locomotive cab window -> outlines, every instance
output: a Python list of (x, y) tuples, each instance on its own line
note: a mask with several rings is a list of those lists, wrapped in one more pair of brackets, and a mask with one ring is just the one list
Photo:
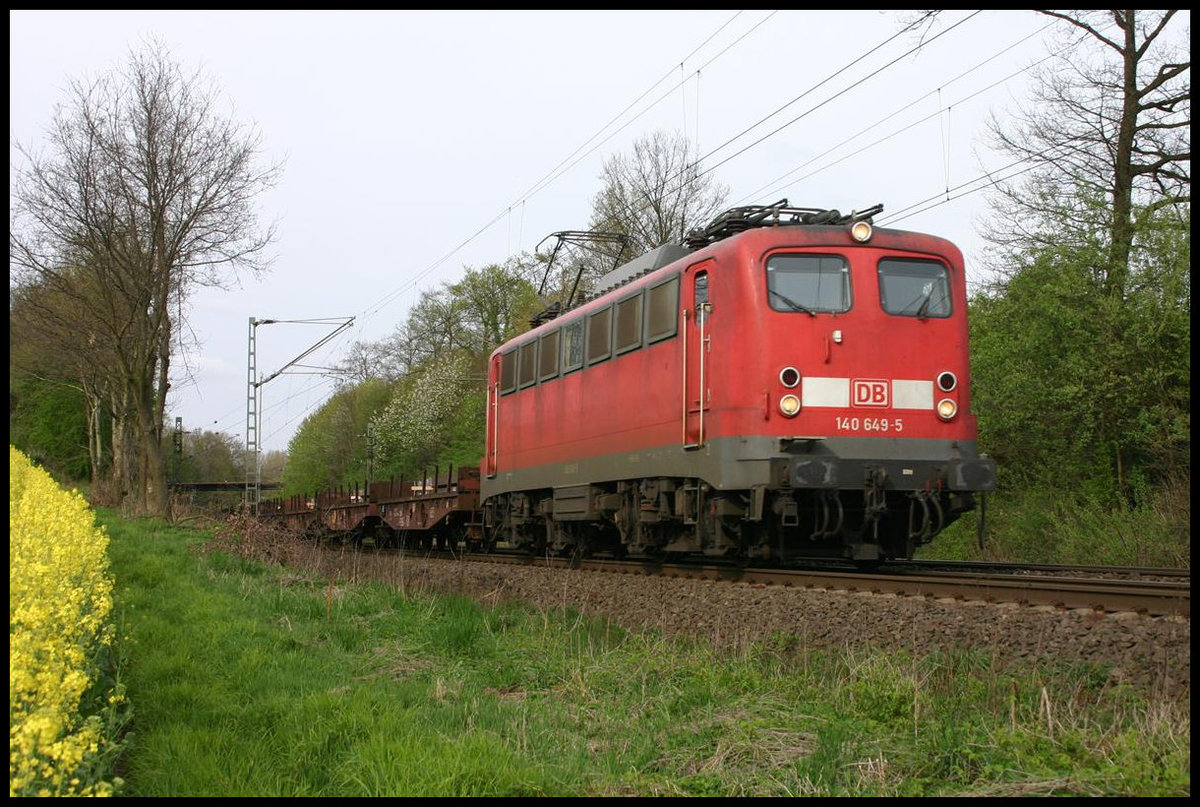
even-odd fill
[(610, 306), (587, 316), (587, 363), (590, 365), (606, 359), (611, 355), (612, 307)]
[(525, 388), (535, 383), (536, 379), (536, 359), (537, 341), (532, 341), (518, 347), (520, 357), (518, 373), (520, 388)]
[(819, 313), (841, 313), (849, 310), (852, 303), (849, 267), (844, 257), (832, 255), (797, 254), (776, 254), (767, 259), (767, 276), (768, 304), (774, 311), (806, 313), (812, 315)]
[(881, 305), (886, 312), (893, 315), (923, 318), (948, 318), (951, 314), (951, 304), (949, 274), (945, 266), (938, 261), (910, 259), (886, 258), (880, 261), (878, 269)]
[(500, 377), (499, 383), (501, 394), (508, 394), (512, 392), (516, 389), (516, 349), (501, 354)]
[(642, 294), (641, 291), (616, 303), (615, 352), (620, 354), (642, 346)]
[(646, 322), (645, 326), (646, 343), (650, 344), (674, 336), (677, 328), (678, 315), (679, 277), (678, 275), (648, 288), (646, 295), (645, 312)]
[(540, 381), (545, 381), (556, 377), (558, 373), (559, 347), (560, 330), (555, 330), (540, 337), (539, 360), (539, 371), (538, 376)]
[(562, 353), (561, 357), (562, 367), (562, 375), (582, 367), (584, 351), (584, 321), (580, 319), (564, 325), (561, 330), (562, 336)]

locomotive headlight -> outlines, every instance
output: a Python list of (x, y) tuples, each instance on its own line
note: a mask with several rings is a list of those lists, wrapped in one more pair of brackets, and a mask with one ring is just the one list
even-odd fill
[(873, 232), (872, 226), (866, 221), (858, 221), (851, 226), (850, 231), (853, 240), (862, 243), (869, 241), (872, 236)]
[(944, 398), (937, 405), (937, 413), (940, 418), (947, 421), (951, 420), (957, 414), (957, 404), (949, 398)]
[(786, 417), (793, 417), (798, 414), (801, 408), (801, 404), (800, 399), (795, 395), (789, 394), (784, 396), (780, 399), (779, 406), (780, 412)]
[(779, 375), (780, 383), (785, 387), (790, 389), (796, 387), (800, 381), (800, 373), (796, 368), (789, 366), (782, 369)]
[(937, 376), (937, 387), (944, 392), (950, 392), (957, 386), (957, 379), (955, 374), (949, 371), (944, 371)]

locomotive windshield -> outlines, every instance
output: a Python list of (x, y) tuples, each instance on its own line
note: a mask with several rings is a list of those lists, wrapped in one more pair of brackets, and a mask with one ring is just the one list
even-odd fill
[(951, 313), (949, 275), (943, 264), (934, 261), (905, 259), (882, 259), (879, 265), (880, 298), (884, 310), (891, 315), (905, 316), (947, 318)]
[(767, 262), (768, 301), (773, 310), (809, 313), (840, 313), (849, 310), (851, 303), (849, 268), (843, 257), (831, 255), (795, 254), (772, 255)]

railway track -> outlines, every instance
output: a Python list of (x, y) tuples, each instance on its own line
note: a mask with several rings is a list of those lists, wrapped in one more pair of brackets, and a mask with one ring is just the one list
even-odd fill
[(725, 564), (678, 564), (620, 560), (535, 557), (519, 554), (493, 553), (461, 555), (461, 559), (485, 562), (563, 568), (619, 574), (652, 575), (790, 587), (884, 594), (897, 596), (976, 601), (1069, 609), (1087, 609), (1102, 613), (1133, 612), (1154, 616), (1171, 615), (1190, 619), (1190, 571), (1137, 569), (1139, 573), (1176, 579), (1148, 579), (1077, 576), (1098, 573), (1106, 567), (1007, 567), (1000, 572), (982, 570), (990, 564), (952, 564), (947, 571), (918, 565), (895, 572), (868, 572), (831, 569), (762, 569)]
[(913, 570), (925, 572), (937, 571), (941, 572), (1010, 574), (1015, 575), (1039, 575), (1063, 577), (1091, 577), (1095, 578), (1182, 581), (1190, 580), (1190, 569), (1153, 567), (1085, 565), (1039, 564), (1024, 563), (1018, 564), (989, 561), (910, 560), (893, 562), (888, 565), (889, 570)]

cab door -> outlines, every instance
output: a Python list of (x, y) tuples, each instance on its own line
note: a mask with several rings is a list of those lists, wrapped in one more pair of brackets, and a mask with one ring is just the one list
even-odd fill
[(702, 447), (707, 439), (705, 418), (711, 403), (711, 384), (710, 371), (712, 303), (710, 289), (710, 276), (714, 261), (708, 260), (688, 268), (683, 277), (681, 316), (683, 383), (682, 409), (683, 423), (683, 447), (688, 450)]

